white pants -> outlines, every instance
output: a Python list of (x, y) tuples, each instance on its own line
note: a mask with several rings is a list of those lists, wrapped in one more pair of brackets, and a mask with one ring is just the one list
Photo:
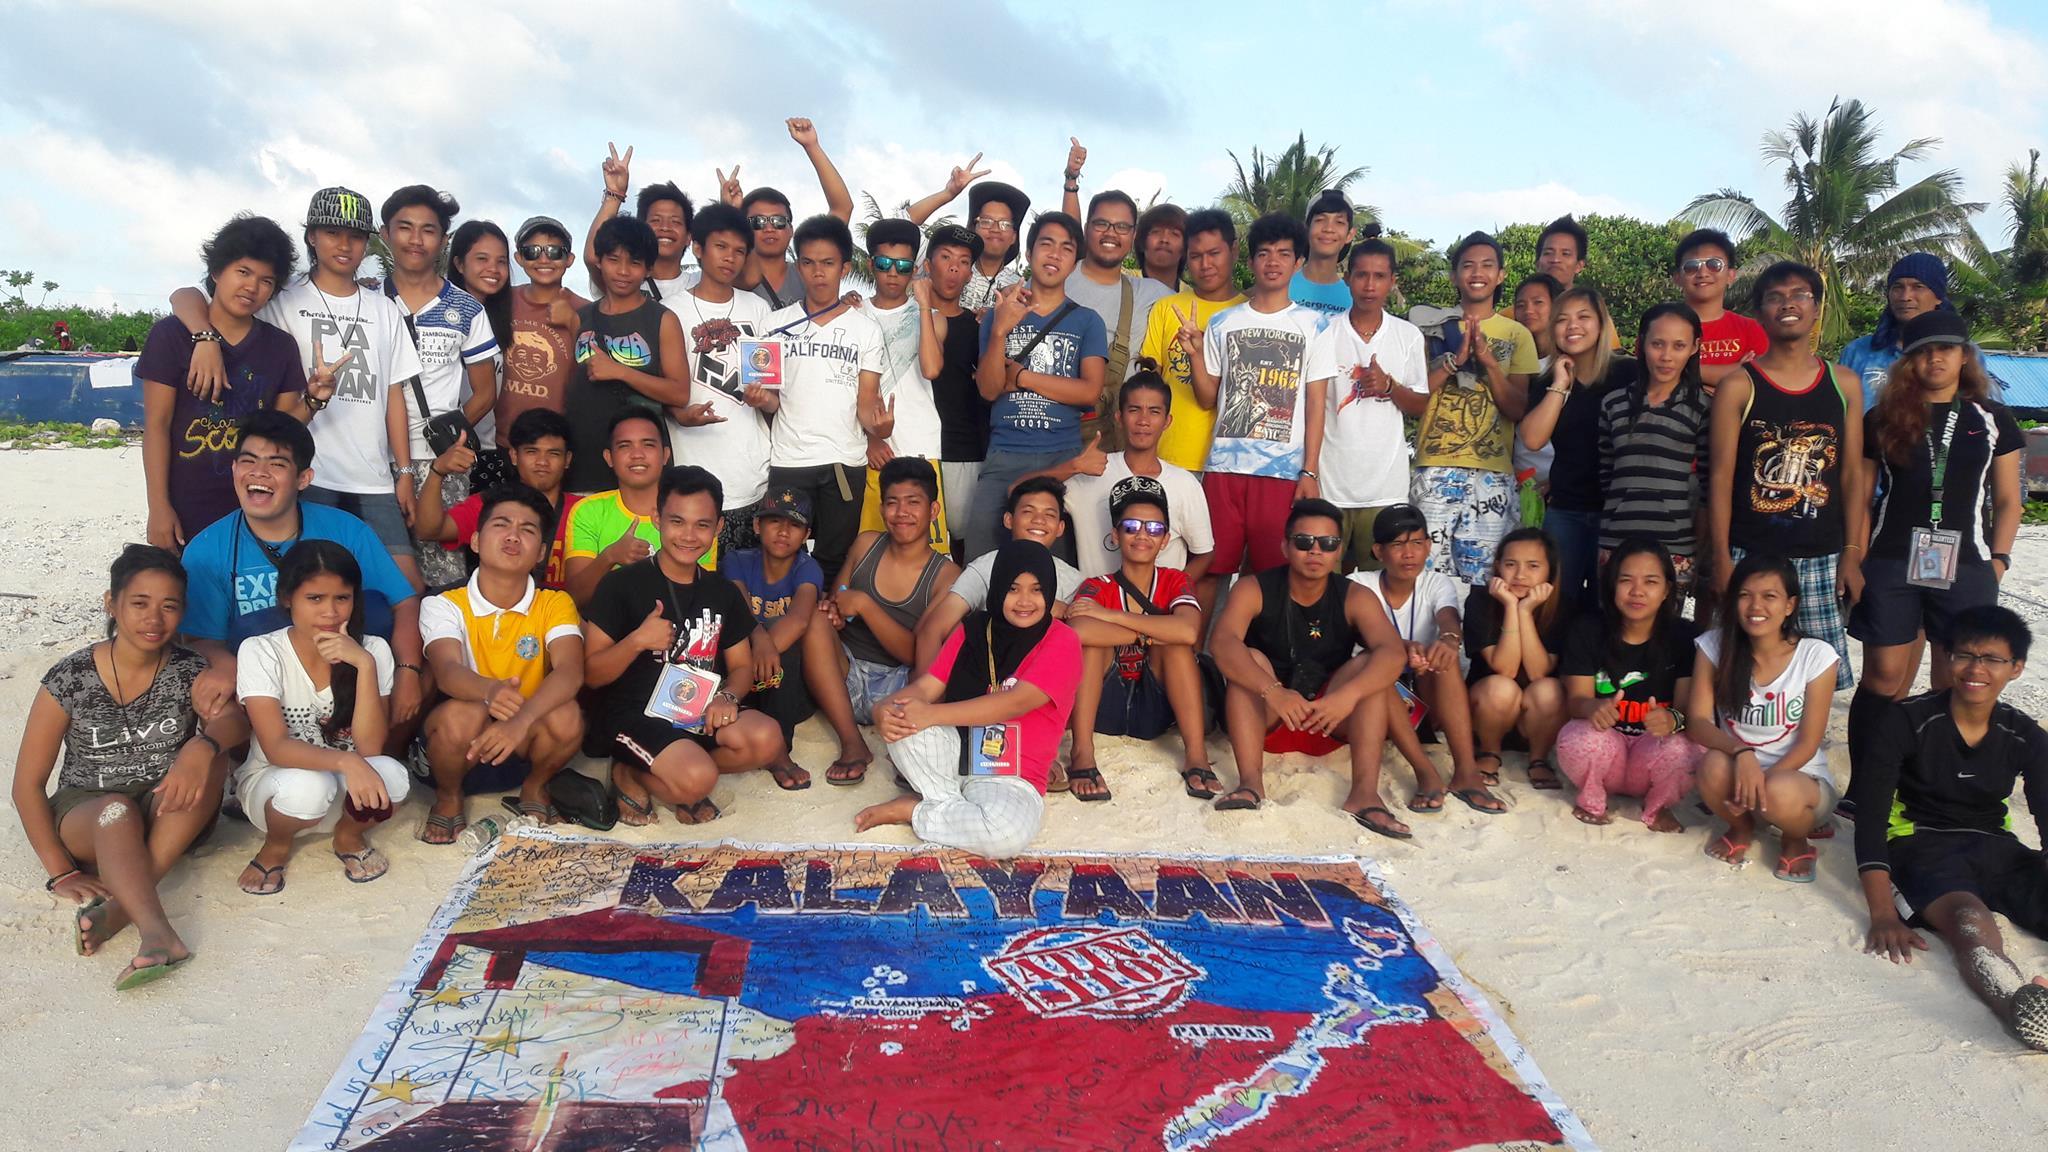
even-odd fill
[[(272, 807), (281, 815), (292, 819), (319, 821), (309, 832), (322, 834), (331, 833), (341, 819), (347, 794), (343, 777), (335, 773), (269, 765), (252, 759), (236, 775), (235, 788), (243, 813), (258, 830), (267, 832), (267, 810)], [(394, 808), (406, 799), (412, 779), (399, 760), (380, 755), (365, 758), (379, 776)]]
[(1018, 777), (961, 777), (958, 772), (961, 738), (958, 728), (938, 724), (888, 746), (891, 760), (923, 798), (913, 811), (912, 828), (922, 840), (997, 858), (1013, 857), (1029, 845), (1041, 825), (1044, 799), (1032, 784)]
[(973, 502), (974, 491), (982, 468), (982, 461), (959, 462), (939, 461), (947, 524), (955, 539), (965, 540)]

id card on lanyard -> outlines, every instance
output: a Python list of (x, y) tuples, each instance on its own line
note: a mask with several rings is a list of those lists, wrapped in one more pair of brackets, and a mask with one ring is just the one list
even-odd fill
[[(975, 726), (967, 729), (964, 736), (960, 775), (974, 777), (1016, 777), (1022, 773), (1021, 725), (1013, 722)], [(1000, 690), (995, 664), (991, 620), (986, 626), (985, 641), (987, 648), (989, 688), (991, 693)]]
[(1928, 446), (1930, 455), (1931, 492), (1929, 526), (1912, 528), (1909, 540), (1907, 579), (1908, 585), (1944, 590), (1952, 586), (1956, 574), (1961, 544), (1961, 533), (1941, 528), (1944, 511), (1945, 477), (1952, 444), (1961, 409), (1959, 401), (1949, 407), (1938, 445), (1929, 430)]

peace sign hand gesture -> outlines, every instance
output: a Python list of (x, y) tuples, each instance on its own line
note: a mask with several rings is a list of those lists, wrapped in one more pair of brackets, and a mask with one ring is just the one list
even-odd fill
[(1175, 306), (1174, 314), (1180, 325), (1174, 336), (1175, 343), (1188, 357), (1191, 363), (1204, 364), (1205, 330), (1198, 319), (1195, 307), (1191, 303), (1184, 313)]
[(333, 362), (325, 362), (320, 342), (316, 337), (314, 351), (315, 370), (309, 377), (304, 391), (307, 397), (325, 402), (330, 400), (336, 391), (338, 370), (356, 354), (354, 349), (347, 350)]
[(743, 190), (739, 180), (740, 166), (736, 165), (730, 175), (724, 173), (722, 169), (714, 169), (720, 191), (720, 201), (732, 207), (739, 209), (742, 205)]
[(989, 174), (991, 170), (974, 168), (981, 161), (982, 153), (978, 152), (963, 166), (957, 166), (952, 169), (946, 184), (946, 189), (949, 199), (960, 195), (976, 180)]
[(629, 168), (633, 153), (633, 148), (630, 144), (622, 158), (614, 143), (608, 142), (609, 155), (602, 165), (602, 170), (606, 191), (623, 201), (629, 188), (630, 180)]

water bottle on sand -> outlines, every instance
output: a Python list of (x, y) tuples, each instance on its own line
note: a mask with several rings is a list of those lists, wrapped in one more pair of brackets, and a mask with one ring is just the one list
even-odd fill
[(479, 855), (508, 831), (536, 826), (536, 821), (527, 816), (517, 816), (506, 818), (495, 816), (485, 816), (470, 822), (458, 836), (458, 843), (468, 855)]

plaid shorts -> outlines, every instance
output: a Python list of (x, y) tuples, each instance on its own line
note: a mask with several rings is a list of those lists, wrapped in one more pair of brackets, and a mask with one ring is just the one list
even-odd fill
[[(1799, 604), (1792, 623), (1802, 635), (1824, 640), (1834, 648), (1838, 657), (1836, 687), (1839, 692), (1854, 685), (1854, 673), (1850, 663), (1843, 611), (1836, 592), (1839, 556), (1830, 554), (1825, 556), (1789, 558), (1799, 577)], [(1738, 564), (1747, 553), (1743, 548), (1730, 548), (1731, 559)]]

